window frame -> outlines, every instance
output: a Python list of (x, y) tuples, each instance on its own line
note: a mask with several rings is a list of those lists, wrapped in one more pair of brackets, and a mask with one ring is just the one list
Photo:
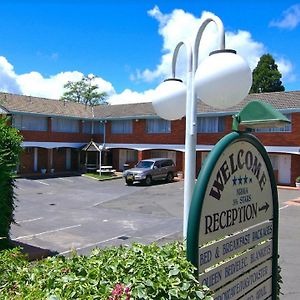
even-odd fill
[[(45, 132), (48, 131), (48, 117), (25, 114), (14, 114), (12, 118), (12, 126), (17, 129), (23, 131), (41, 131)], [(35, 125), (39, 124), (43, 126), (38, 127)]]
[[(226, 130), (225, 125), (226, 127), (225, 120), (225, 116), (198, 116), (197, 119), (197, 133), (204, 133), (202, 134), (211, 133), (224, 133)], [(209, 122), (211, 121), (215, 122), (212, 125), (214, 125), (212, 129), (208, 128), (202, 128), (211, 126), (211, 124), (207, 123)], [(201, 123), (202, 121), (202, 125)]]
[[(128, 119), (124, 120), (112, 120), (111, 123), (111, 134), (132, 134), (133, 132), (133, 123), (131, 119)], [(120, 126), (117, 126), (118, 125)]]
[[(58, 132), (65, 133), (79, 133), (80, 130), (79, 121), (78, 119), (67, 118), (59, 117), (53, 117), (52, 120), (51, 124), (52, 132), (55, 132), (60, 133)], [(73, 125), (71, 128), (72, 130), (68, 130), (70, 129), (70, 127), (65, 124), (69, 122), (69, 124), (76, 124), (73, 129)]]
[(171, 123), (171, 121), (170, 120), (158, 119), (147, 119), (146, 122), (146, 130), (147, 134), (168, 134), (172, 132)]

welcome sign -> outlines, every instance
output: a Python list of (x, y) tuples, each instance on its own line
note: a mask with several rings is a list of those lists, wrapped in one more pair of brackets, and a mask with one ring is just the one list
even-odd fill
[(278, 238), (278, 204), (277, 189), (270, 160), (262, 144), (252, 135), (243, 133), (233, 132), (225, 137), (217, 144), (209, 155), (200, 173), (194, 192), (190, 210), (187, 239), (187, 257), (197, 267), (199, 282), (215, 291), (214, 299), (223, 300), (232, 300), (241, 298), (250, 300), (259, 299), (276, 298)]

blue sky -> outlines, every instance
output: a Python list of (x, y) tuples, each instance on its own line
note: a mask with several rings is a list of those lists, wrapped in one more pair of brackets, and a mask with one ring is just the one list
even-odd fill
[[(300, 90), (300, 1), (266, 1), (208, 0), (204, 1), (152, 0), (84, 0), (21, 1), (14, 0), (0, 1), (1, 20), (0, 25), (0, 90), (15, 93), (52, 98), (58, 98), (63, 92), (63, 84), (70, 80), (78, 80), (82, 74), (96, 74), (99, 78), (96, 82), (102, 90), (108, 91), (113, 103), (125, 103), (145, 101), (155, 87), (169, 74), (171, 53), (178, 42), (186, 38), (192, 40), (205, 12), (214, 13), (222, 19), (225, 27), (228, 48), (235, 48), (248, 62), (253, 70), (261, 54), (268, 53), (273, 55), (283, 75), (283, 82), (287, 90)], [(204, 56), (215, 47), (216, 30), (213, 24), (208, 26), (200, 46), (200, 57)], [(179, 74), (184, 73), (185, 63), (183, 58), (178, 61)]]

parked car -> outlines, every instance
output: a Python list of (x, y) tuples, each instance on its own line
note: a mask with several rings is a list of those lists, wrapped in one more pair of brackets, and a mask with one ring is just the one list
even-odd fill
[(145, 183), (147, 185), (151, 185), (153, 180), (165, 180), (168, 182), (172, 182), (175, 176), (177, 176), (174, 162), (172, 159), (164, 158), (153, 158), (149, 159), (140, 160), (135, 167), (124, 171), (123, 176), (127, 184), (127, 185), (131, 185), (136, 181)]

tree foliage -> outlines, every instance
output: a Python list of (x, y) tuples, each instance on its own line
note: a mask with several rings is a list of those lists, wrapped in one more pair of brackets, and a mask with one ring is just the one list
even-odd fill
[(19, 155), (21, 151), (21, 141), (22, 139), (17, 130), (7, 125), (8, 120), (6, 119), (0, 118), (0, 249), (6, 248), (8, 246), (10, 226), (13, 221), (13, 214), (15, 206), (14, 203), (14, 177), (13, 175), (19, 159)]
[(63, 86), (67, 91), (63, 95), (60, 100), (80, 103), (91, 106), (94, 106), (102, 104), (107, 104), (106, 100), (107, 96), (107, 92), (100, 92), (98, 86), (92, 82), (97, 78), (93, 75), (89, 75), (87, 76), (83, 76), (81, 80), (75, 82), (69, 81)]
[(256, 93), (273, 92), (284, 91), (285, 89), (283, 85), (281, 80), (282, 74), (278, 71), (278, 67), (273, 58), (271, 54), (265, 54), (261, 56), (256, 68), (253, 71), (253, 83), (251, 88), (250, 93)]

